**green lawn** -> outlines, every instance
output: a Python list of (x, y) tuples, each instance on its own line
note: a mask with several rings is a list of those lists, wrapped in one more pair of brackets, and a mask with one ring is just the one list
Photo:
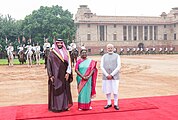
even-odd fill
[[(8, 60), (6, 59), (0, 59), (0, 65), (7, 65), (8, 64)], [(18, 59), (14, 59), (14, 65), (16, 65), (20, 64), (19, 60)], [(40, 64), (44, 64), (44, 60), (42, 59), (40, 59)], [(27, 64), (27, 63), (28, 62), (24, 63)], [(35, 64), (35, 62), (32, 63)]]

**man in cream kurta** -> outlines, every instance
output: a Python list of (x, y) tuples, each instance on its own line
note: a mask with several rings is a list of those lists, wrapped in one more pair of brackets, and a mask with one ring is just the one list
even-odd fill
[(107, 100), (107, 104), (104, 108), (104, 109), (108, 109), (108, 108), (112, 107), (111, 99), (111, 95), (113, 92), (114, 96), (114, 108), (117, 110), (119, 110), (118, 101), (118, 95), (119, 79), (119, 71), (121, 66), (121, 62), (120, 57), (117, 53), (114, 53), (114, 46), (112, 44), (108, 44), (107, 47), (107, 52), (109, 53), (104, 54), (101, 59), (101, 69), (103, 73), (102, 82), (102, 89), (105, 94), (106, 94)]

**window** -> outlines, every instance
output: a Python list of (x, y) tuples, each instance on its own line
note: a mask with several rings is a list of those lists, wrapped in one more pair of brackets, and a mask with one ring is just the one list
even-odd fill
[(153, 27), (151, 26), (149, 26), (149, 40), (153, 40)]
[(91, 49), (88, 49), (88, 52), (91, 52)]
[(164, 28), (166, 28), (166, 25), (164, 25)]
[(89, 32), (87, 35), (87, 40), (91, 40), (91, 34)]
[(176, 24), (174, 24), (174, 27), (176, 27)]
[(143, 40), (143, 26), (138, 26), (138, 40)]
[(133, 26), (133, 39), (136, 40), (137, 40), (137, 26)]
[(164, 34), (164, 40), (167, 40), (167, 34)]
[(87, 24), (88, 28), (90, 28), (90, 24)]
[(144, 40), (147, 40), (147, 36), (144, 36)]
[(101, 25), (99, 29), (100, 29), (100, 41), (104, 41), (104, 25)]
[(114, 28), (116, 28), (116, 24), (114, 24)]
[(176, 33), (174, 33), (174, 40), (176, 40)]
[(157, 40), (158, 28), (158, 26), (154, 26), (154, 40)]
[(125, 42), (127, 39), (127, 37), (125, 35), (123, 39), (124, 39)]
[(133, 39), (130, 37), (132, 37), (132, 33), (131, 30), (132, 32), (132, 27), (130, 26), (128, 26), (128, 40), (129, 40)]
[(113, 35), (113, 40), (117, 40), (117, 34), (115, 32)]
[(148, 40), (148, 26), (144, 26), (144, 40)]
[(127, 39), (127, 27), (125, 26), (123, 26), (123, 40), (126, 41)]

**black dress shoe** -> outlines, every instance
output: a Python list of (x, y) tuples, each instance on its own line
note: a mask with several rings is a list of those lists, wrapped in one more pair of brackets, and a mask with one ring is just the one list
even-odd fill
[(119, 107), (116, 105), (114, 105), (114, 108), (117, 110), (119, 110)]
[(111, 105), (113, 104), (104, 106), (104, 109), (107, 109), (113, 106)]

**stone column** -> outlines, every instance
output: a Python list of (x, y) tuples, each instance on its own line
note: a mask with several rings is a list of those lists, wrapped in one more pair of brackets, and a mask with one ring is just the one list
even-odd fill
[(139, 28), (137, 24), (137, 40), (139, 40), (138, 28)]
[(143, 41), (144, 39), (144, 32), (145, 34), (144, 29), (144, 24), (143, 27)]
[(133, 42), (133, 25), (131, 25), (131, 39)]
[(128, 24), (126, 28), (127, 34), (126, 32), (127, 36), (126, 40), (128, 40), (129, 36), (128, 38)]
[(150, 30), (149, 26), (147, 26), (148, 28), (148, 40), (150, 40)]
[(153, 35), (152, 36), (154, 41), (154, 26), (152, 26), (152, 30), (153, 34), (152, 32)]
[(105, 28), (104, 31), (105, 36), (104, 37), (104, 41), (107, 41), (107, 25), (105, 25), (104, 28)]

